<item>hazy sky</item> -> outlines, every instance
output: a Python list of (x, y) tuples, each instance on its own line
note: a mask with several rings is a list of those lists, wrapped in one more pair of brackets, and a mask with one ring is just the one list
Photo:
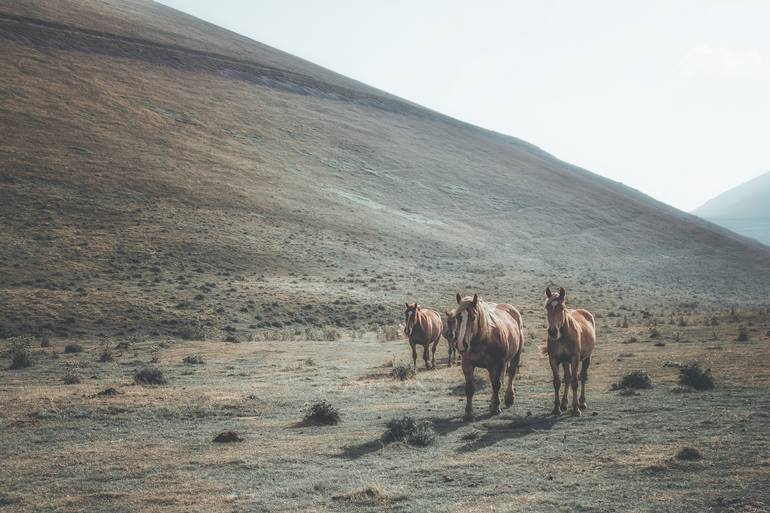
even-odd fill
[(770, 0), (744, 1), (674, 0), (648, 1), (582, 1), (318, 0), (162, 0), (167, 4), (368, 84), (471, 123), (524, 139), (564, 160), (622, 182), (684, 210), (691, 210), (722, 191), (770, 170)]

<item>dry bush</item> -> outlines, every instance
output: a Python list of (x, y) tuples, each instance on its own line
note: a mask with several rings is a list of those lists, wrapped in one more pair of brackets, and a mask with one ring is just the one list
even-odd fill
[(167, 382), (161, 370), (155, 367), (144, 367), (135, 374), (134, 378), (134, 382), (141, 385), (165, 385)]
[(402, 495), (388, 495), (380, 485), (369, 485), (361, 489), (342, 495), (336, 495), (332, 497), (333, 500), (349, 502), (353, 504), (375, 506), (391, 502), (403, 501), (407, 498)]
[(713, 389), (715, 385), (710, 369), (702, 370), (698, 363), (691, 363), (679, 369), (679, 384), (682, 385), (691, 387), (697, 390), (704, 390)]
[(113, 359), (112, 349), (110, 340), (105, 338), (99, 344), (100, 351), (99, 352), (99, 356), (98, 360), (103, 363), (112, 361)]
[(686, 446), (679, 449), (675, 455), (676, 459), (689, 461), (698, 460), (702, 459), (702, 454), (696, 449), (692, 447)]
[(418, 446), (426, 446), (432, 444), (436, 438), (436, 434), (431, 423), (427, 421), (418, 422), (413, 418), (408, 416), (388, 421), (386, 425), (386, 430), (381, 439), (386, 443), (398, 442), (403, 441), (411, 445)]
[(402, 381), (409, 379), (414, 378), (415, 372), (412, 365), (402, 362), (393, 365), (391, 372), (392, 378)]
[(332, 425), (337, 424), (340, 420), (339, 410), (326, 400), (319, 400), (307, 406), (305, 415), (303, 419), (302, 423), (308, 425)]
[(72, 343), (70, 344), (65, 345), (64, 349), (64, 353), (70, 354), (79, 353), (83, 352), (83, 348), (80, 344)]
[(741, 326), (739, 329), (738, 335), (736, 340), (740, 342), (745, 342), (749, 340), (749, 338), (748, 331), (746, 327)]
[(650, 376), (644, 371), (634, 371), (623, 376), (619, 382), (612, 385), (612, 390), (644, 389), (648, 389), (653, 387), (653, 382)]
[(332, 327), (324, 327), (323, 330), (323, 341), (327, 341), (331, 342), (339, 340), (341, 337), (341, 335), (336, 328)]
[(207, 339), (208, 332), (202, 324), (198, 321), (190, 321), (190, 322), (176, 329), (176, 335), (183, 340), (192, 341), (203, 341)]
[(242, 442), (243, 440), (237, 432), (229, 430), (223, 432), (218, 434), (212, 441), (215, 443), (225, 443)]
[(47, 330), (43, 330), (40, 335), (40, 347), (42, 348), (46, 348), (51, 347), (50, 337), (50, 333)]
[(19, 336), (11, 339), (8, 351), (8, 355), (11, 359), (10, 370), (15, 370), (30, 367), (32, 363), (31, 341), (29, 337), (23, 336)]

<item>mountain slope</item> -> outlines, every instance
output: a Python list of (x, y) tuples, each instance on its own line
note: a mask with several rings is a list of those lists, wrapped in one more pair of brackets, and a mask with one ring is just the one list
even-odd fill
[(387, 324), (400, 318), (399, 304), (414, 298), (439, 307), (450, 304), (456, 290), (479, 290), (488, 296), (538, 308), (543, 287), (553, 280), (575, 290), (587, 304), (606, 296), (609, 305), (702, 300), (740, 301), (770, 283), (770, 249), (667, 206), (626, 187), (560, 161), (528, 143), (459, 122), (157, 4), (139, 0), (20, 2), (0, 0), (0, 125), (6, 135), (0, 141), (0, 325), (5, 334), (48, 329), (63, 334), (142, 331), (180, 333), (191, 326), (212, 326), (240, 333), (271, 326)]
[(770, 246), (770, 171), (745, 183), (727, 191), (710, 200), (692, 212), (694, 214), (741, 234), (750, 237)]

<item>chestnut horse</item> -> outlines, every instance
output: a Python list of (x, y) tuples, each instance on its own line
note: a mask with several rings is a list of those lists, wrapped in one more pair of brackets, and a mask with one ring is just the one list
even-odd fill
[[(586, 310), (580, 309), (571, 310), (566, 307), (566, 291), (561, 287), (558, 294), (552, 294), (549, 287), (545, 292), (546, 297), (545, 308), (548, 320), (548, 341), (542, 352), (548, 356), (553, 376), (554, 402), (553, 415), (559, 415), (561, 411), (566, 411), (568, 403), (568, 390), (571, 386), (573, 393), (572, 414), (578, 417), (587, 407), (585, 396), (585, 384), (588, 379), (588, 369), (590, 365), (591, 355), (596, 343), (596, 332), (594, 315)], [(560, 403), (559, 399), (560, 380), (559, 375), (559, 365), (563, 367), (565, 389)], [(580, 378), (581, 388), (579, 400), (577, 396), (578, 378), (578, 365), (581, 361)]]
[(453, 343), (453, 333), (455, 332), (456, 326), (455, 318), (448, 311), (444, 319), (443, 318), (442, 334), (447, 341), (449, 354), (448, 359), (448, 367), (452, 366), (456, 359), (460, 359), (460, 354), (456, 349)]
[(500, 407), (499, 392), (507, 367), (508, 379), (505, 400), (506, 407), (512, 406), (514, 401), (513, 382), (519, 365), (523, 342), (523, 326), (521, 316), (513, 305), (488, 303), (480, 299), (477, 294), (463, 298), (458, 293), (456, 297), (458, 305), (448, 316), (454, 318), (454, 330), (452, 334), (452, 342), (462, 355), (461, 364), (465, 380), (466, 405), (464, 419), (469, 420), (473, 419), (472, 399), (475, 391), (473, 380), (474, 368), (479, 367), (487, 369), (492, 387), (492, 397), (489, 411), (494, 415), (501, 413)]
[[(442, 318), (438, 312), (428, 309), (423, 309), (420, 304), (415, 303), (411, 305), (407, 303), (405, 313), (405, 321), (404, 332), (407, 336), (412, 350), (413, 362), (413, 367), (416, 373), (417, 367), (416, 361), (417, 357), (416, 344), (424, 345), (423, 356), (426, 369), (435, 368), (435, 355), (436, 347), (441, 338), (443, 325)], [(431, 358), (429, 358), (429, 349), (432, 344), (432, 351)]]

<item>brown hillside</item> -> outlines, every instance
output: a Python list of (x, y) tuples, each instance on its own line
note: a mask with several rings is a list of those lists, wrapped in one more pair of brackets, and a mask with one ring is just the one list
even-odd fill
[(203, 323), (241, 333), (269, 326), (343, 325), (395, 322), (402, 301), (416, 299), (441, 307), (450, 303), (456, 289), (470, 290), (532, 308), (538, 306), (544, 286), (554, 281), (579, 291), (580, 298), (617, 296), (617, 304), (658, 301), (738, 302), (765, 291), (770, 283), (770, 250), (662, 204), (624, 186), (561, 162), (530, 144), (468, 125), (399, 99), (253, 41), (153, 3), (140, 1), (8, 1), (0, 1), (0, 270), (0, 336), (49, 329), (60, 334), (143, 330), (172, 333)]

